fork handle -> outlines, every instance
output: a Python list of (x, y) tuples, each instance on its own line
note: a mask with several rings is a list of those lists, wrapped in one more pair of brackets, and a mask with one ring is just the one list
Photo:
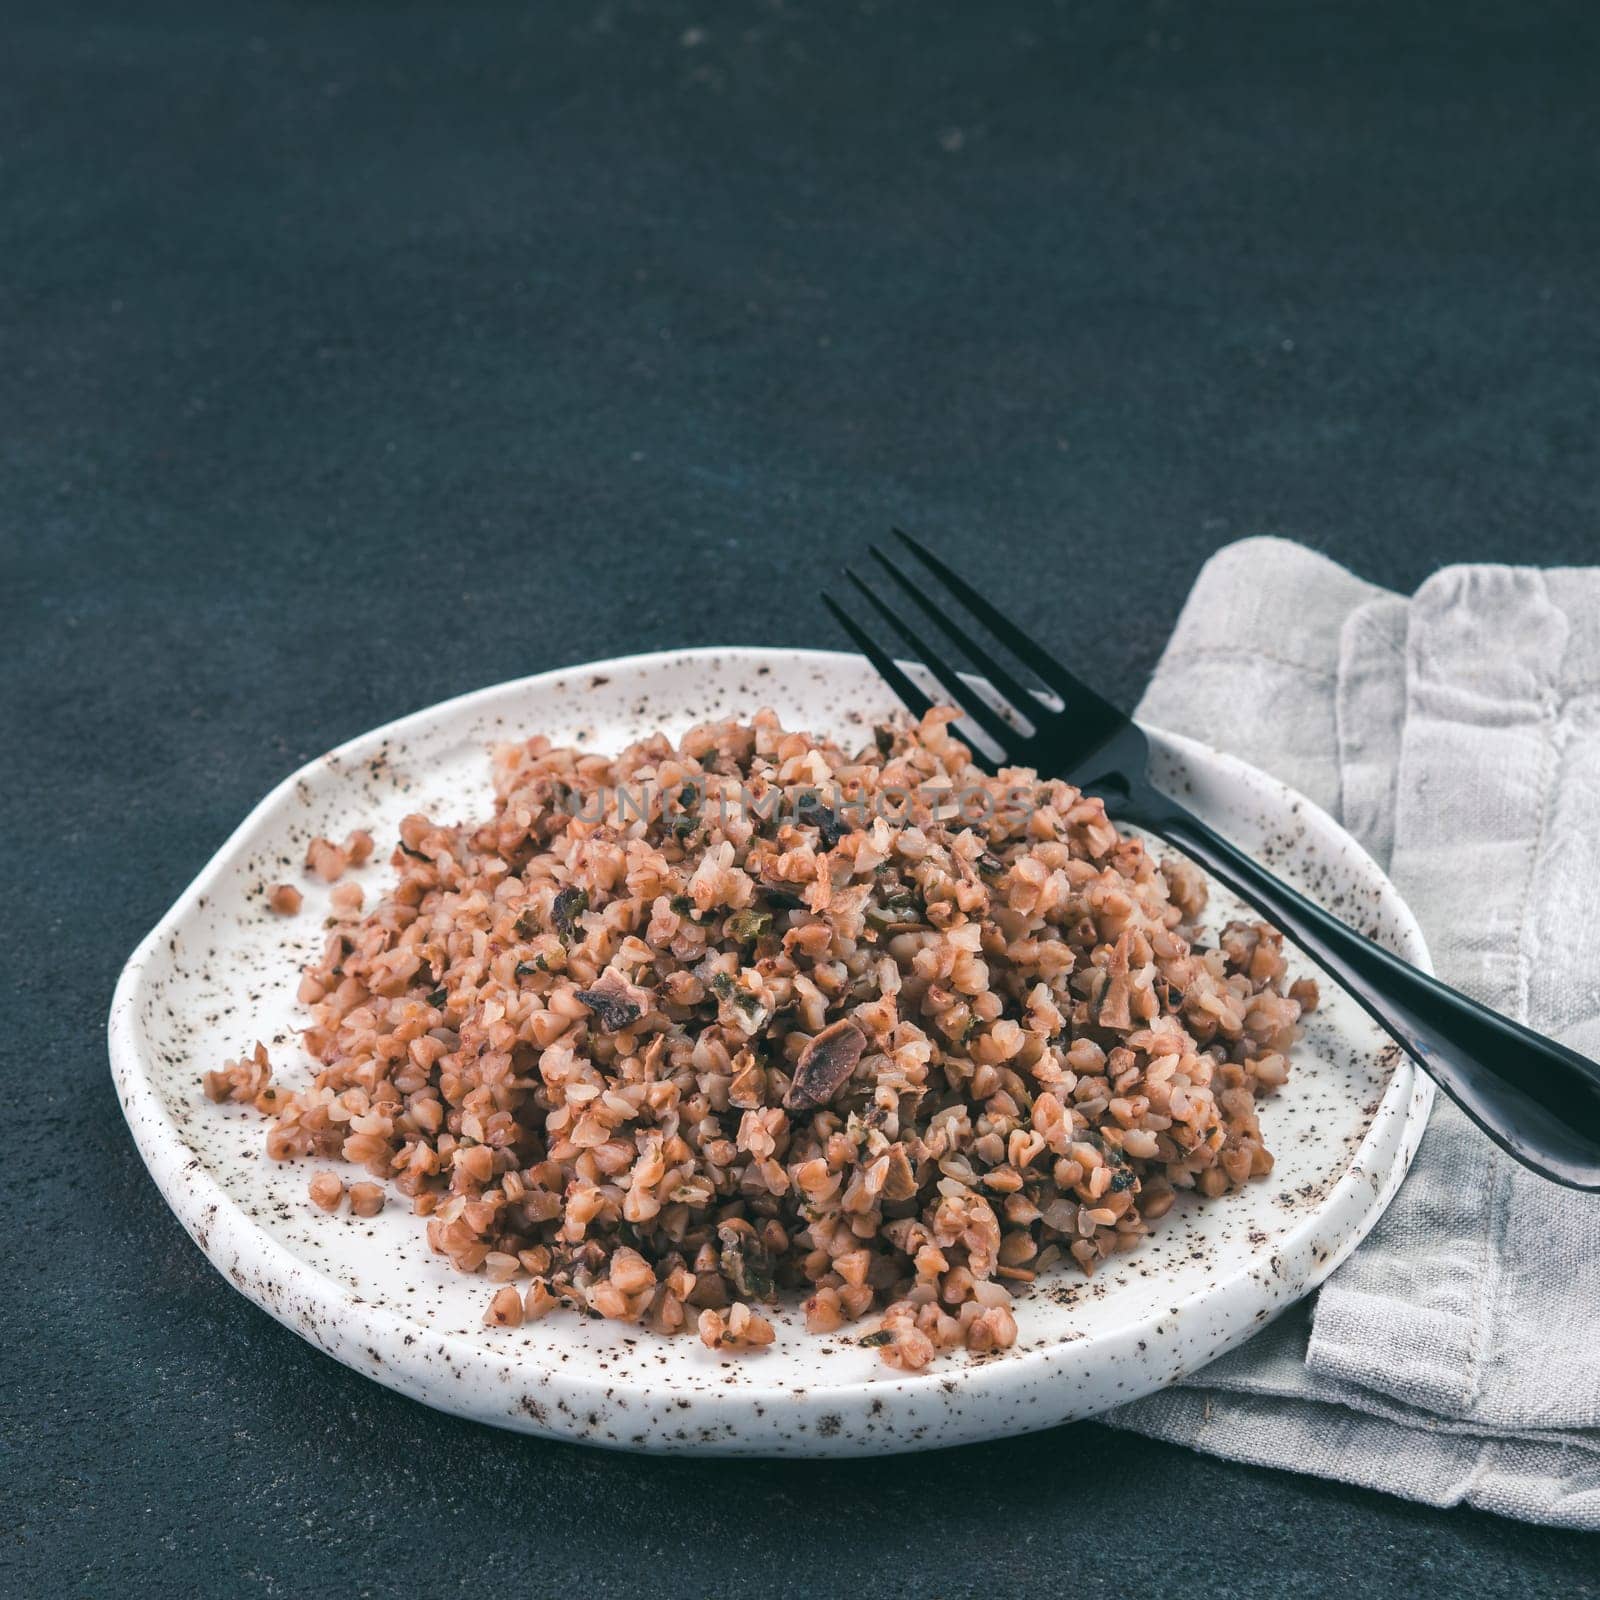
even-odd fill
[(1581, 1190), (1600, 1191), (1600, 1067), (1584, 1057), (1452, 989), (1361, 934), (1277, 878), (1171, 798), (1152, 790), (1114, 806), (1117, 818), (1133, 822), (1173, 844), (1263, 914), (1352, 995), (1489, 1137), (1526, 1165), (1558, 1183)]

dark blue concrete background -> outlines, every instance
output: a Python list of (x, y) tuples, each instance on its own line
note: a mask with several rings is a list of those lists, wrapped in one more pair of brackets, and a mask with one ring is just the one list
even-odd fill
[(4, 1380), (0, 1387), (0, 1588), (10, 1595), (256, 1595), (680, 1593), (1471, 1594), (1594, 1592), (1596, 1542), (1220, 1463), (1089, 1426), (921, 1459), (838, 1465), (655, 1462), (518, 1439), (439, 1417), (349, 1374), (267, 1320), (215, 1276), (164, 1209), (123, 1132), (104, 1065), (103, 1014), (125, 954), (258, 796), (302, 759), (389, 716), (488, 681), (633, 648), (720, 641), (836, 642), (815, 590), (862, 541), (903, 518), (1010, 596), (1024, 621), (1131, 705), (1200, 561), (1226, 539), (1266, 530), (1305, 538), (1398, 587), (1455, 558), (1591, 561), (1598, 548), (1600, 16), (1590, 4), (910, 3), (301, 4), (12, 0), (0, 22), (0, 540), (3, 556), (5, 1061)]

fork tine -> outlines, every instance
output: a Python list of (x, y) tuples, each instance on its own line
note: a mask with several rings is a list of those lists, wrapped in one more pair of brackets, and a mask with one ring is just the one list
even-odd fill
[(1123, 714), (1030, 639), (944, 562), (902, 529), (895, 527), (891, 532), (952, 590), (967, 608), (985, 624), (1003, 644), (1030, 667), (1044, 682), (1063, 696), (1073, 700), (1075, 710), (1093, 708), (1120, 720)]
[(846, 568), (845, 575), (867, 602), (894, 628), (899, 632), (957, 704), (995, 740), (1002, 752), (1007, 754), (1024, 739), (1016, 728), (1007, 723), (955, 669), (942, 661), (921, 636), (871, 590), (853, 570)]
[(824, 592), (821, 597), (831, 614), (916, 718), (920, 719), (931, 707), (933, 702), (905, 673), (894, 659), (876, 643), (830, 595)]
[(880, 548), (870, 545), (869, 553), (884, 571), (936, 624), (1011, 703), (1037, 725), (1043, 716), (1054, 715), (1040, 704), (1035, 694), (1024, 684), (993, 654), (937, 608), (936, 603), (890, 562)]

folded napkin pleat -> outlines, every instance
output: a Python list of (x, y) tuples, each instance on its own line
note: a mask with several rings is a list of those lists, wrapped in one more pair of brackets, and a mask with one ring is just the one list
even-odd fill
[[(1439, 571), (1409, 601), (1365, 583), (1325, 557), (1280, 539), (1250, 539), (1219, 552), (1202, 572), (1141, 706), (1141, 718), (1234, 752), (1298, 788), (1338, 817), (1387, 869), (1423, 927), (1438, 974), (1467, 992), (1594, 1055), (1600, 1048), (1600, 601), (1600, 571), (1464, 566)], [(1180, 1386), (1119, 1410), (1105, 1420), (1230, 1458), (1334, 1477), (1442, 1506), (1462, 1502), (1527, 1520), (1600, 1530), (1600, 1198), (1563, 1190), (1522, 1170), (1441, 1096), (1409, 1178), (1373, 1232), (1310, 1302)]]

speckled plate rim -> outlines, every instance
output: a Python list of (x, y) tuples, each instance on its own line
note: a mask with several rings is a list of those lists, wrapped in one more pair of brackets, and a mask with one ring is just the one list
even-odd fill
[[(825, 1382), (810, 1388), (763, 1388), (757, 1383), (694, 1394), (692, 1428), (625, 1435), (584, 1426), (615, 1401), (618, 1381), (563, 1371), (553, 1392), (511, 1408), (484, 1405), (480, 1369), (519, 1365), (485, 1342), (432, 1329), (366, 1299), (304, 1262), (234, 1202), (188, 1147), (148, 1070), (135, 1019), (140, 990), (156, 954), (188, 912), (208, 895), (263, 823), (302, 781), (331, 767), (350, 771), (383, 742), (582, 675), (643, 671), (702, 657), (769, 667), (865, 667), (861, 658), (844, 652), (727, 646), (680, 649), (609, 658), (503, 682), (442, 701), (353, 738), (289, 774), (251, 811), (130, 956), (116, 986), (106, 1028), (114, 1084), (137, 1147), (168, 1205), (208, 1259), (262, 1310), (345, 1365), (437, 1409), (519, 1431), (650, 1452), (762, 1455), (846, 1455), (941, 1447), (1056, 1425), (1122, 1404), (1179, 1380), (1240, 1342), (1323, 1282), (1370, 1231), (1400, 1185), (1420, 1143), (1433, 1101), (1433, 1083), (1406, 1058), (1398, 1057), (1375, 1114), (1340, 1179), (1282, 1238), (1265, 1277), (1258, 1266), (1242, 1265), (1160, 1314), (1096, 1336), (1093, 1363), (1082, 1366), (1083, 1345), (1046, 1345), (897, 1377), (890, 1394), (880, 1381)], [(1208, 766), (1303, 820), (1360, 865), (1398, 951), (1423, 970), (1433, 970), (1421, 930), (1394, 886), (1356, 841), (1320, 807), (1251, 765), (1193, 739), (1149, 728), (1157, 758)], [(846, 1427), (841, 1418), (865, 1406), (904, 1414), (907, 1426)], [(1137, 1371), (1109, 1392), (1097, 1369), (1120, 1360)], [(1212, 1332), (1202, 1340), (1192, 1325), (1203, 1302)]]

